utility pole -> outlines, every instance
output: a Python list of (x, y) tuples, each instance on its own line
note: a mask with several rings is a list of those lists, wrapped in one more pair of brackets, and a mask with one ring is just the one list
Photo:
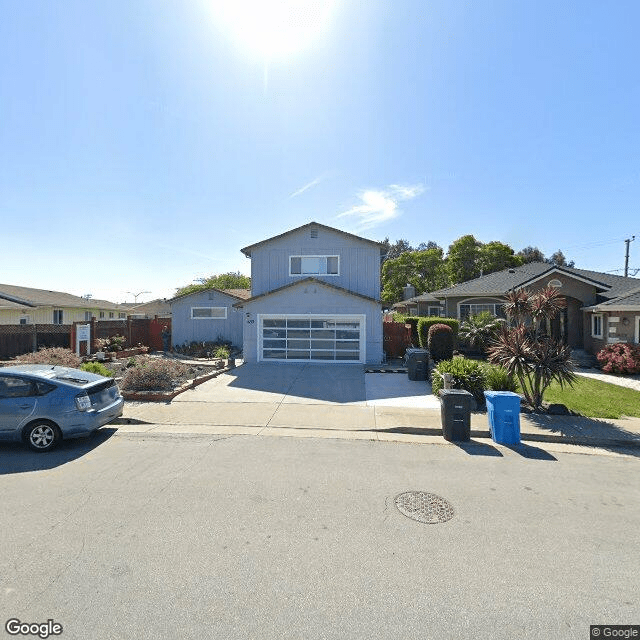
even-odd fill
[(629, 252), (630, 242), (634, 241), (635, 239), (635, 235), (633, 235), (630, 239), (626, 239), (625, 242), (626, 245), (625, 260), (624, 277), (628, 277)]

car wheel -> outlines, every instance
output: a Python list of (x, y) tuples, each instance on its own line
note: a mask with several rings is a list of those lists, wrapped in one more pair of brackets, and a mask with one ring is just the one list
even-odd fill
[(52, 423), (44, 421), (40, 421), (30, 424), (26, 431), (26, 442), (31, 449), (38, 452), (44, 452), (52, 450), (59, 443), (60, 437), (58, 428)]

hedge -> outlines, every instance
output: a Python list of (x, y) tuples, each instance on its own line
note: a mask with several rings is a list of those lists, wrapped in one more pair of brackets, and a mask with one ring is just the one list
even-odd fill
[(419, 317), (417, 325), (417, 332), (420, 346), (426, 350), (428, 342), (428, 334), (430, 327), (436, 324), (443, 324), (448, 326), (453, 330), (454, 346), (456, 345), (459, 327), (459, 320), (453, 318), (433, 317)]

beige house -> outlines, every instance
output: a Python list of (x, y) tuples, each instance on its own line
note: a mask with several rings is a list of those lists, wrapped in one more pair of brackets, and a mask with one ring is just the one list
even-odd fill
[(129, 313), (128, 307), (106, 301), (80, 297), (62, 292), (37, 289), (12, 285), (0, 284), (0, 325), (27, 325), (31, 324), (50, 325), (70, 325), (74, 322), (88, 321), (92, 318), (103, 320), (125, 319)]
[(141, 318), (168, 318), (172, 317), (171, 304), (167, 299), (162, 299), (162, 298), (144, 303), (136, 304), (132, 303), (129, 307), (130, 307), (129, 313), (134, 317)]
[(639, 342), (640, 292), (640, 279), (619, 276), (595, 271), (550, 265), (546, 263), (531, 263), (522, 266), (504, 270), (444, 289), (431, 292), (431, 296), (444, 302), (446, 316), (463, 320), (469, 316), (488, 311), (497, 316), (504, 316), (503, 305), (507, 293), (511, 290), (525, 288), (534, 292), (549, 286), (557, 288), (566, 300), (567, 306), (552, 323), (552, 334), (575, 349), (581, 349), (594, 354), (607, 343), (624, 341)]

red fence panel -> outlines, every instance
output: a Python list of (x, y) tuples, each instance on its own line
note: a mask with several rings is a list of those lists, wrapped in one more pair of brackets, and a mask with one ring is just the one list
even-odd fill
[(411, 328), (403, 323), (389, 322), (384, 321), (383, 324), (383, 347), (385, 352), (389, 358), (396, 358), (403, 357), (407, 347), (411, 346)]

